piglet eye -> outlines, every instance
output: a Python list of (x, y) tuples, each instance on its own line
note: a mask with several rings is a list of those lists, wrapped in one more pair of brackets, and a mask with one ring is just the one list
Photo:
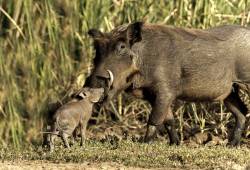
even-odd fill
[(122, 50), (126, 48), (126, 45), (124, 43), (120, 43), (118, 46), (118, 50)]
[(124, 49), (125, 47), (124, 43), (123, 45), (122, 43), (120, 46), (121, 49)]

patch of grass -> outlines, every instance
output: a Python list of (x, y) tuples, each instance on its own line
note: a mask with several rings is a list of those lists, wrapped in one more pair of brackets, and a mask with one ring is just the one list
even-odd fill
[(119, 143), (118, 147), (114, 148), (110, 143), (103, 143), (95, 141), (87, 141), (84, 147), (80, 148), (79, 146), (75, 145), (69, 149), (65, 149), (57, 146), (55, 151), (52, 153), (47, 152), (41, 148), (33, 147), (32, 146), (21, 149), (7, 148), (0, 149), (0, 160), (5, 161), (39, 160), (47, 160), (52, 162), (61, 163), (69, 162), (73, 163), (92, 162), (113, 162), (120, 163), (127, 166), (151, 168), (206, 168), (208, 169), (221, 168), (246, 167), (250, 159), (250, 149), (245, 147), (239, 148), (232, 148), (221, 146), (216, 146), (210, 147), (204, 146), (193, 148), (195, 147), (179, 146), (170, 146), (163, 142), (155, 142), (152, 144), (136, 143), (129, 140), (124, 140)]

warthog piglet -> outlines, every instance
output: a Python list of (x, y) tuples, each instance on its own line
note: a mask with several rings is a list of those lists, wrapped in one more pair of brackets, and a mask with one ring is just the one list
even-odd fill
[(77, 101), (72, 101), (67, 103), (59, 108), (55, 113), (53, 117), (51, 129), (50, 134), (50, 138), (49, 142), (50, 150), (53, 151), (54, 147), (54, 140), (56, 136), (62, 137), (61, 138), (64, 143), (65, 147), (69, 148), (69, 144), (67, 138), (72, 135), (75, 130), (79, 127), (80, 131), (81, 141), (81, 146), (82, 146), (85, 138), (85, 134), (88, 121), (90, 119), (92, 111), (93, 105), (93, 104), (98, 102), (103, 94), (104, 90), (103, 88), (87, 88), (87, 87), (82, 89), (82, 90), (78, 95), (83, 99), (81, 99)]

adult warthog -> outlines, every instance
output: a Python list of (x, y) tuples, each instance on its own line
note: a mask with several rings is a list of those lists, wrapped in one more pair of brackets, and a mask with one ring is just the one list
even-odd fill
[(171, 104), (177, 99), (188, 101), (219, 101), (224, 102), (226, 107), (232, 112), (236, 119), (236, 123), (233, 137), (229, 144), (234, 145), (239, 145), (242, 132), (245, 125), (245, 115), (247, 112), (247, 108), (241, 100), (236, 92), (238, 90), (233, 90), (233, 84), (237, 83), (236, 88), (245, 86), (248, 90), (249, 95), (250, 77), (250, 29), (239, 26), (221, 26), (206, 30), (178, 28), (167, 26), (134, 22), (135, 23), (120, 26), (114, 29), (110, 32), (104, 32), (94, 29), (89, 30), (89, 34), (94, 40), (94, 46), (96, 51), (96, 55), (94, 61), (94, 69), (87, 81), (86, 86), (97, 87), (101, 86), (105, 88), (106, 101), (110, 99), (123, 90), (130, 87), (142, 90), (146, 98), (152, 104), (152, 111), (148, 123), (145, 141), (149, 141), (154, 135), (156, 130), (156, 126), (163, 123), (167, 129), (171, 144), (179, 144), (179, 138), (175, 129), (174, 117), (171, 108)]

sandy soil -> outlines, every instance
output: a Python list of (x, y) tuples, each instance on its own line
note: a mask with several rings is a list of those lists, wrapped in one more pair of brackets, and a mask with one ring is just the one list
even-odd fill
[[(54, 163), (47, 161), (17, 161), (13, 162), (5, 161), (0, 163), (0, 170), (146, 170), (147, 168), (128, 167), (118, 163), (111, 162), (91, 163), (87, 162), (81, 163)], [(245, 165), (243, 166), (230, 162), (226, 162), (224, 165), (225, 169), (240, 170), (250, 170), (250, 165), (248, 166)], [(166, 169), (166, 166), (165, 168), (151, 168), (149, 169), (161, 170)], [(186, 169), (200, 169), (191, 166), (188, 168), (186, 166)], [(179, 168), (167, 168), (169, 170), (179, 170)]]
[(97, 169), (106, 170), (133, 170), (142, 170), (143, 168), (126, 167), (126, 166), (111, 162), (97, 163), (87, 163), (89, 162), (82, 163), (76, 164), (78, 163), (53, 163), (46, 161), (22, 161), (18, 162), (1, 162), (0, 165), (0, 170), (34, 170), (32, 169), (39, 170), (93, 170)]

